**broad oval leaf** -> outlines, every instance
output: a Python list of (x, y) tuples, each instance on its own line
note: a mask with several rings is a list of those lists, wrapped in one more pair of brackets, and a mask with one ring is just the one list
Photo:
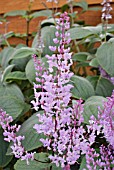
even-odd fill
[(8, 146), (9, 148), (9, 143), (5, 141), (4, 142), (3, 132), (1, 128), (0, 131), (0, 167), (4, 167), (10, 162), (13, 157), (14, 156), (7, 156), (6, 154)]
[(38, 162), (38, 161), (42, 161), (45, 162), (49, 161), (48, 156), (48, 155), (49, 154), (45, 153), (40, 152), (42, 153), (37, 153), (35, 154), (35, 158), (37, 161), (34, 160), (32, 162), (30, 159), (30, 163), (31, 164), (27, 165), (26, 161), (24, 161), (18, 160), (15, 165), (14, 168), (16, 170), (44, 170), (44, 168), (50, 167), (50, 163), (44, 163)]
[(93, 87), (90, 82), (86, 79), (82, 77), (78, 76), (74, 76), (71, 78), (71, 82), (73, 85), (74, 86), (71, 91), (72, 92), (72, 96), (79, 99), (79, 98), (83, 98), (81, 99), (85, 100), (91, 96), (95, 95), (95, 92)]
[(84, 110), (83, 114), (84, 120), (85, 123), (89, 123), (89, 122), (91, 115), (94, 115), (97, 119), (98, 111), (98, 107), (100, 106), (101, 109), (103, 109), (103, 102), (107, 100), (107, 99), (101, 96), (92, 96), (86, 100), (84, 104)]
[(24, 101), (24, 96), (19, 87), (15, 84), (4, 84), (0, 83), (0, 96), (4, 97), (8, 95), (10, 95), (22, 101)]
[(24, 106), (25, 103), (20, 100), (19, 99), (15, 97), (10, 95), (5, 95), (7, 96), (0, 96), (0, 108), (2, 108), (5, 112), (6, 110), (7, 114), (11, 115), (13, 118), (14, 119), (15, 119), (21, 114), (24, 109), (25, 105)]
[[(20, 130), (18, 134), (19, 135), (25, 136), (25, 140), (22, 141), (22, 143), (24, 147), (27, 151), (30, 151), (34, 149), (38, 148), (42, 146), (42, 142), (40, 142), (40, 139), (45, 137), (44, 136), (43, 134), (38, 134), (34, 128), (32, 127), (36, 124), (38, 124), (38, 119), (36, 115), (39, 113), (37, 113), (33, 115), (27, 120), (23, 123)], [(42, 114), (41, 112), (40, 114)]]
[(70, 30), (68, 31), (70, 34), (71, 39), (73, 40), (77, 39), (81, 39), (89, 36), (93, 34), (92, 33), (91, 31), (80, 27), (80, 28), (75, 27), (75, 28), (68, 29)]
[(114, 88), (114, 85), (107, 79), (100, 76), (89, 76), (86, 78), (90, 81), (93, 86), (95, 90), (95, 94), (97, 95), (106, 97), (111, 96), (112, 92)]
[(29, 55), (37, 54), (37, 52), (35, 48), (25, 47), (21, 47), (21, 48), (14, 50), (16, 51), (12, 54), (11, 59), (18, 59), (23, 58), (31, 56)]
[(98, 60), (98, 61), (101, 66), (106, 72), (112, 76), (114, 76), (114, 43), (110, 42), (108, 42), (103, 44), (98, 48), (96, 55)]

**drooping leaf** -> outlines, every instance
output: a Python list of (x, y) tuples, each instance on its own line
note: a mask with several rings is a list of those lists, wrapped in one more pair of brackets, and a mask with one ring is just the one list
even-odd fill
[(22, 16), (26, 15), (27, 11), (23, 10), (13, 10), (15, 11), (11, 11), (4, 14), (4, 17), (11, 16)]
[(42, 163), (37, 161), (49, 162), (47, 161), (49, 161), (48, 158), (48, 154), (46, 153), (41, 153), (43, 152), (39, 153), (36, 153), (35, 155), (35, 159), (39, 161), (32, 160), (34, 161), (30, 161), (30, 163), (31, 164), (27, 165), (26, 161), (24, 161), (18, 160), (15, 165), (14, 168), (16, 170), (44, 170), (44, 168), (50, 167), (50, 163)]
[(82, 77), (78, 76), (74, 76), (71, 78), (71, 82), (73, 85), (74, 86), (71, 91), (72, 92), (72, 96), (79, 99), (79, 98), (83, 98), (81, 99), (85, 100), (91, 96), (93, 96), (95, 94), (94, 89), (90, 82), (86, 79)]
[(36, 78), (35, 73), (35, 69), (33, 61), (33, 59), (31, 59), (27, 64), (25, 70), (27, 79), (29, 80), (32, 85), (33, 83), (34, 81), (35, 83), (35, 76)]
[(70, 34), (71, 39), (73, 40), (77, 39), (81, 39), (89, 36), (93, 34), (92, 33), (91, 31), (80, 27), (81, 28), (76, 27), (74, 28), (69, 29), (69, 31), (68, 31)]
[(105, 100), (107, 99), (101, 96), (93, 96), (89, 98), (85, 101), (84, 106), (84, 110), (83, 114), (84, 120), (85, 123), (89, 123), (90, 117), (92, 115), (94, 115), (97, 119), (98, 111), (98, 107), (99, 105), (102, 110), (103, 106), (103, 101), (107, 101)]
[(51, 17), (52, 15), (52, 10), (40, 10), (42, 11), (35, 12), (31, 14), (31, 17), (34, 18), (43, 16), (47, 17)]
[(6, 78), (6, 77), (12, 70), (15, 65), (13, 64), (8, 66), (7, 66), (4, 71), (2, 75), (1, 82), (4, 82)]
[(3, 49), (1, 53), (2, 60), (1, 61), (1, 65), (4, 70), (9, 64), (10, 59), (12, 54), (13, 54), (14, 50), (14, 48), (12, 47), (7, 47)]
[(114, 52), (114, 43), (110, 42), (109, 42), (102, 44), (98, 49), (96, 54), (98, 61), (101, 66), (106, 72), (112, 76), (114, 76), (114, 54), (113, 56)]
[(6, 154), (8, 146), (9, 148), (9, 143), (5, 141), (4, 142), (3, 131), (4, 130), (0, 129), (0, 167), (4, 167), (10, 162), (13, 157), (14, 156), (7, 156)]

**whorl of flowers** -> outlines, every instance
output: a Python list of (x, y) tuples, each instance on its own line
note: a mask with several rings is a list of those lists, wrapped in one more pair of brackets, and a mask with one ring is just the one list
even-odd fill
[[(58, 18), (56, 27), (57, 31), (55, 33), (56, 38), (53, 39), (55, 46), (49, 46), (49, 49), (56, 53), (51, 56), (46, 55), (47, 60), (48, 58), (49, 69), (43, 72), (42, 78), (43, 80), (42, 87), (42, 91), (39, 93), (35, 85), (34, 89), (35, 97), (35, 101), (32, 101), (35, 109), (37, 110), (39, 106), (44, 110), (44, 114), (37, 114), (40, 124), (36, 124), (34, 127), (38, 134), (42, 133), (48, 138), (40, 140), (44, 146), (53, 151), (53, 153), (49, 158), (53, 161), (51, 162), (55, 163), (58, 167), (60, 163), (63, 168), (67, 163), (67, 168), (72, 164), (76, 163), (80, 156), (80, 154), (85, 154), (88, 144), (84, 136), (85, 131), (81, 124), (83, 121), (82, 113), (83, 111), (83, 105), (81, 100), (76, 101), (73, 105), (73, 107), (70, 107), (71, 94), (70, 91), (73, 86), (69, 83), (70, 79), (73, 74), (70, 70), (70, 66), (72, 65), (72, 58), (71, 60), (72, 53), (70, 53), (70, 48), (66, 46), (68, 46), (70, 42), (70, 34), (66, 32), (70, 27), (69, 18), (66, 12), (63, 15), (62, 13), (59, 20)], [(38, 79), (38, 84), (42, 81)], [(56, 70), (56, 73), (53, 71)]]
[(102, 12), (102, 18), (105, 22), (106, 21), (112, 18), (112, 14), (111, 16), (110, 12), (112, 9), (110, 2), (112, 2), (112, 0), (102, 0), (104, 1), (100, 4), (103, 5)]
[(10, 125), (13, 121), (13, 119), (11, 115), (10, 117), (7, 113), (6, 115), (6, 112), (1, 109), (0, 110), (0, 125), (2, 128), (4, 132), (3, 131), (4, 140), (8, 142), (13, 142), (13, 145), (11, 146), (12, 152), (15, 156), (17, 158), (21, 158), (21, 160), (26, 160), (27, 164), (29, 164), (29, 160), (31, 159), (32, 161), (34, 158), (34, 153), (29, 153), (26, 151), (25, 150), (23, 146), (22, 145), (22, 140), (26, 139), (25, 138), (24, 136), (18, 136), (15, 134), (19, 131), (21, 126), (19, 125)]

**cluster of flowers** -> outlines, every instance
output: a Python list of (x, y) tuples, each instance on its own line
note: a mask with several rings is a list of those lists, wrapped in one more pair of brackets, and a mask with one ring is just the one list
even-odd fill
[(112, 18), (112, 14), (111, 16), (110, 12), (112, 9), (111, 4), (110, 6), (110, 2), (112, 2), (112, 0), (102, 0), (104, 1), (100, 4), (103, 5), (102, 12), (102, 18), (104, 21), (108, 21), (107, 20)]
[[(57, 22), (56, 28), (57, 30), (55, 33), (56, 38), (53, 39), (55, 46), (50, 46), (49, 49), (55, 53), (52, 56), (46, 55), (47, 61), (49, 65), (49, 70), (43, 70), (44, 67), (39, 59), (37, 60), (36, 56), (34, 56), (34, 60), (36, 71), (36, 80), (38, 84), (34, 84), (34, 88), (35, 100), (31, 102), (33, 103), (35, 109), (38, 110), (39, 106), (44, 110), (44, 114), (37, 114), (40, 123), (34, 126), (38, 134), (42, 133), (48, 138), (44, 139), (40, 139), (45, 148), (46, 147), (54, 153), (48, 157), (58, 166), (65, 167), (70, 170), (70, 166), (76, 163), (81, 155), (86, 155), (86, 161), (88, 170), (96, 169), (98, 167), (102, 168), (106, 165), (106, 170), (110, 169), (110, 164), (113, 164), (114, 157), (113, 154), (113, 144), (114, 134), (112, 124), (114, 124), (112, 117), (113, 117), (113, 113), (114, 93), (104, 105), (104, 110), (99, 111), (98, 117), (99, 121), (92, 116), (90, 120), (90, 125), (87, 125), (87, 132), (84, 128), (83, 123), (84, 120), (82, 115), (83, 111), (83, 107), (82, 100), (75, 101), (71, 107), (71, 95), (70, 90), (73, 86), (69, 84), (70, 79), (73, 74), (70, 70), (70, 67), (72, 64), (70, 49), (68, 46), (70, 42), (70, 36), (68, 32), (66, 32), (70, 26), (69, 22), (69, 18), (66, 12), (63, 14), (61, 14), (60, 18)], [(90, 146), (95, 143), (96, 137), (101, 134), (103, 134), (109, 144), (108, 146), (100, 145), (100, 153), (96, 153), (95, 149)], [(110, 124), (106, 125), (107, 121)], [(109, 117), (109, 112), (111, 114)], [(38, 89), (41, 88), (41, 91)]]
[(26, 161), (29, 166), (29, 159), (33, 160), (34, 158), (34, 153), (36, 152), (32, 153), (28, 153), (27, 150), (26, 152), (23, 146), (22, 145), (22, 139), (23, 141), (25, 137), (23, 136), (17, 136), (16, 133), (20, 130), (21, 126), (19, 125), (12, 125), (10, 124), (14, 121), (13, 120), (12, 116), (10, 116), (7, 114), (6, 113), (6, 112), (1, 109), (0, 110), (0, 124), (4, 132), (3, 131), (4, 139), (5, 141), (9, 142), (13, 142), (13, 145), (11, 146), (12, 152), (12, 154), (14, 154), (16, 158), (21, 158), (21, 160), (26, 160)]
[[(95, 149), (91, 148), (87, 151), (86, 156), (86, 160), (87, 166), (89, 170), (94, 170), (91, 168), (94, 167), (95, 170), (99, 167), (99, 169), (105, 167), (104, 169), (109, 170), (113, 169), (110, 167), (113, 166), (114, 166), (114, 90), (111, 96), (112, 97), (107, 97), (107, 101), (103, 103), (103, 109), (102, 111), (99, 107), (98, 110), (98, 116), (97, 120), (94, 116), (91, 116), (90, 121), (89, 120), (90, 125), (87, 125), (88, 133), (92, 132), (91, 133), (91, 135), (95, 137), (94, 138), (100, 134), (102, 137), (100, 138), (105, 140), (103, 140), (104, 144), (106, 139), (106, 146), (102, 144), (100, 147), (100, 149), (99, 153), (96, 153)], [(93, 165), (92, 167), (91, 166), (92, 165)]]

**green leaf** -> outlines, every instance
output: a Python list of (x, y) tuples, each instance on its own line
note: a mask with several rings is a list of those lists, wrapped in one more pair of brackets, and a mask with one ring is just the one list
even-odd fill
[(74, 88), (71, 89), (72, 95), (74, 97), (80, 99), (78, 98), (83, 98), (81, 99), (85, 100), (91, 96), (95, 94), (94, 89), (90, 82), (86, 79), (82, 77), (78, 76), (73, 76), (71, 79), (71, 83), (73, 84)]
[(37, 52), (35, 48), (25, 47), (21, 47), (20, 49), (16, 49), (14, 53), (12, 54), (11, 59), (19, 59), (23, 58), (28, 57), (34, 54), (37, 54)]
[(3, 131), (4, 130), (0, 129), (0, 167), (3, 167), (7, 166), (7, 165), (11, 160), (13, 157), (14, 156), (7, 156), (6, 154), (8, 146), (9, 148), (9, 143), (5, 141), (4, 142)]
[[(33, 127), (34, 125), (39, 123), (38, 120), (37, 114), (39, 113), (36, 113), (23, 123), (19, 132), (18, 135), (25, 136), (25, 140), (22, 141), (23, 147), (24, 145), (25, 150), (30, 151), (34, 149), (38, 148), (42, 146), (42, 142), (40, 142), (40, 139), (45, 137), (44, 136), (43, 134), (38, 134), (34, 128)], [(40, 114), (42, 114), (41, 112)]]
[(42, 11), (35, 12), (31, 14), (31, 17), (34, 18), (43, 16), (47, 17), (51, 17), (52, 15), (52, 10), (40, 10)]
[(0, 83), (0, 96), (4, 97), (8, 95), (12, 95), (10, 96), (17, 98), (22, 101), (24, 101), (24, 97), (23, 94), (20, 89), (16, 84), (4, 84)]
[(83, 169), (87, 170), (86, 165), (86, 157), (84, 156), (81, 163), (79, 170), (83, 170)]
[(79, 53), (75, 53), (72, 58), (74, 61), (86, 61), (88, 56), (90, 56), (90, 54), (86, 52), (77, 52)]
[(33, 84), (34, 81), (35, 83), (35, 77), (36, 77), (35, 73), (35, 69), (33, 61), (33, 59), (31, 59), (27, 64), (25, 70), (27, 79), (28, 79), (31, 84)]
[(1, 108), (7, 112), (7, 114), (11, 115), (13, 118), (14, 119), (15, 119), (21, 114), (24, 109), (25, 105), (24, 107), (25, 102), (24, 104), (20, 99), (10, 95), (5, 95), (7, 96), (1, 96), (0, 99), (0, 108)]
[(22, 16), (26, 15), (27, 12), (24, 10), (13, 10), (15, 11), (11, 11), (4, 14), (4, 17), (11, 16)]
[[(44, 170), (44, 168), (50, 167), (50, 164), (48, 163), (43, 163), (34, 160), (29, 162), (31, 163), (28, 165), (27, 166), (26, 161), (24, 161), (18, 160), (15, 165), (14, 168), (16, 170)], [(48, 154), (46, 153), (41, 153), (43, 152), (39, 153), (36, 153), (35, 155), (35, 159), (37, 160), (46, 162), (49, 161), (48, 158)]]
[(70, 36), (72, 40), (85, 38), (93, 34), (92, 33), (91, 31), (80, 27), (80, 28), (75, 27), (75, 28), (68, 29), (70, 30), (68, 31), (70, 34)]
[(91, 83), (93, 86), (95, 90), (95, 94), (97, 95), (106, 97), (111, 96), (112, 92), (114, 88), (114, 86), (108, 79), (98, 76), (88, 76), (87, 78)]
[(103, 108), (103, 101), (107, 101), (105, 100), (107, 99), (101, 96), (93, 96), (89, 98), (85, 101), (84, 106), (84, 110), (83, 114), (84, 120), (85, 123), (89, 123), (90, 117), (92, 115), (94, 115), (97, 119), (98, 111), (98, 107), (99, 105), (102, 110)]
[(12, 72), (8, 74), (7, 75), (5, 78), (6, 81), (17, 80), (27, 80), (27, 78), (25, 72), (17, 71), (13, 71), (15, 72)]
[(114, 54), (113, 56), (114, 52), (114, 43), (108, 42), (103, 44), (98, 48), (96, 55), (98, 60), (98, 61), (101, 66), (106, 72), (112, 76), (114, 76)]
[(11, 47), (7, 47), (3, 49), (1, 53), (2, 60), (1, 61), (1, 65), (4, 70), (9, 64), (10, 59), (12, 54), (13, 54), (14, 50), (15, 49)]
[(84, 10), (82, 11), (87, 11), (88, 9), (88, 3), (85, 1), (81, 1), (79, 2), (75, 2), (74, 1), (73, 6), (77, 6), (82, 8)]
[(4, 71), (1, 79), (1, 82), (4, 82), (8, 74), (11, 72), (15, 65), (13, 64), (8, 66), (7, 66)]
[(90, 62), (89, 64), (90, 66), (98, 68), (99, 66), (99, 64), (97, 58), (93, 58)]

